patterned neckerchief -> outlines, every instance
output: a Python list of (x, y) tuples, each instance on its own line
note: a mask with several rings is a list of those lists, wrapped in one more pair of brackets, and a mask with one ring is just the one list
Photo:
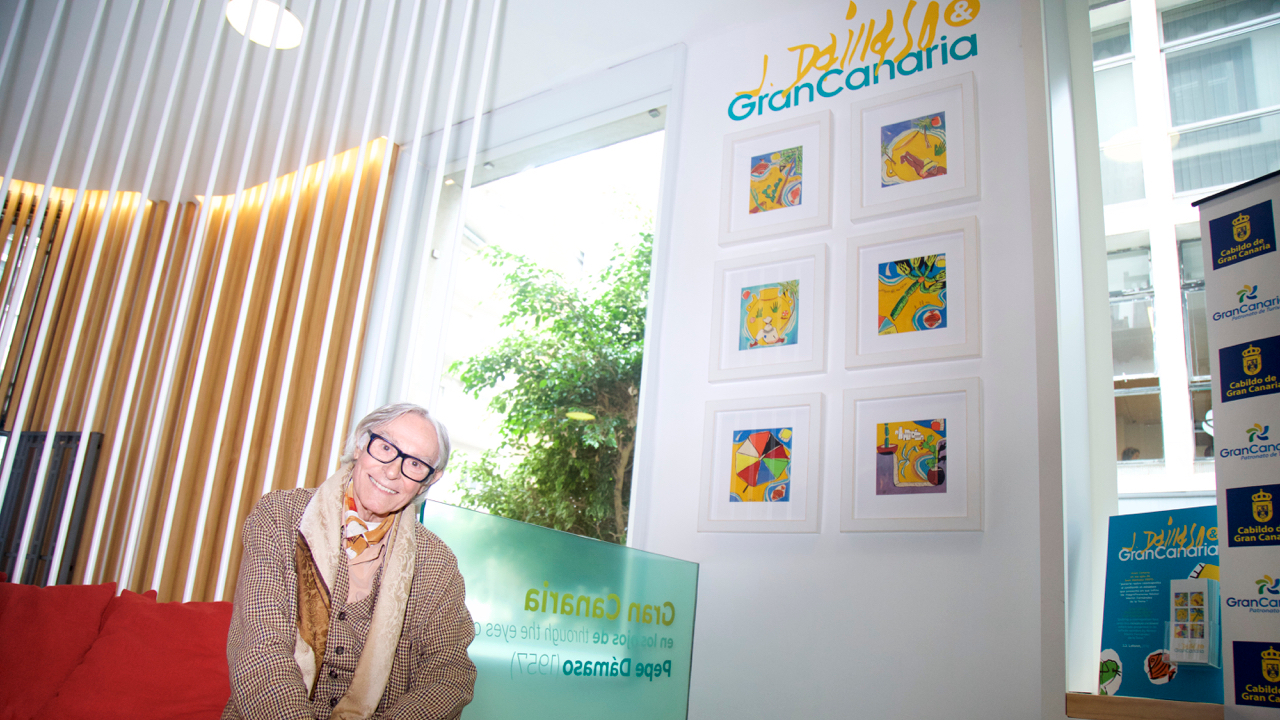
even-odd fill
[(380, 542), (393, 525), (390, 516), (371, 528), (359, 517), (353, 491), (354, 480), (346, 485), (344, 496), (344, 512), (343, 523), (346, 555), (350, 560), (354, 560), (369, 547)]

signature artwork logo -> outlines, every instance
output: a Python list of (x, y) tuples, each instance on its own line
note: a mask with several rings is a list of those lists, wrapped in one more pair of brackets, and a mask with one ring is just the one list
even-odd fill
[(728, 116), (736, 122), (771, 111), (780, 112), (815, 101), (815, 97), (831, 98), (846, 90), (852, 91), (917, 73), (965, 60), (978, 54), (978, 38), (976, 33), (948, 39), (946, 27), (961, 28), (977, 18), (981, 9), (981, 0), (952, 0), (944, 7), (936, 0), (925, 3), (909, 0), (897, 13), (887, 7), (883, 17), (869, 17), (864, 21), (859, 21), (857, 4), (849, 1), (844, 19), (847, 24), (817, 42), (799, 44), (786, 48), (794, 60), (795, 73), (791, 75), (792, 62), (783, 61), (780, 71), (770, 74), (770, 54), (764, 54), (758, 87), (735, 92), (728, 105)]
[(1271, 200), (1210, 220), (1210, 241), (1212, 253), (1212, 269), (1218, 269), (1275, 251), (1276, 245), (1276, 234), (1272, 204)]
[(1238, 302), (1242, 304), (1246, 300), (1256, 300), (1258, 286), (1245, 284), (1242, 290), (1237, 291), (1238, 298)]
[(1273, 595), (1280, 595), (1280, 579), (1273, 578), (1268, 575), (1264, 575), (1262, 579), (1255, 581), (1258, 586), (1258, 594), (1262, 595), (1265, 593)]
[[(1216, 525), (1205, 526), (1195, 523), (1173, 526), (1174, 517), (1169, 515), (1165, 527), (1143, 531), (1144, 538), (1140, 541), (1135, 530), (1130, 543), (1119, 550), (1118, 559), (1122, 562), (1204, 557), (1218, 556), (1218, 529)], [(1197, 567), (1197, 572), (1203, 570), (1204, 563)]]

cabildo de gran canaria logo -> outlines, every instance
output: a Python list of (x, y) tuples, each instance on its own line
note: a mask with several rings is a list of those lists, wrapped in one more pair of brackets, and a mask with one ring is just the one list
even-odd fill
[[(887, 8), (883, 18), (873, 17), (859, 22), (857, 4), (849, 1), (844, 19), (849, 24), (816, 43), (799, 43), (786, 49), (794, 54), (796, 71), (793, 79), (786, 62), (776, 83), (769, 80), (770, 56), (764, 53), (758, 88), (736, 91), (728, 104), (728, 116), (735, 121), (790, 109), (815, 100), (815, 95), (829, 99), (846, 90), (853, 91), (866, 87), (965, 60), (978, 54), (977, 33), (947, 39), (946, 26), (961, 28), (976, 19), (981, 9), (981, 0), (952, 0), (943, 8), (937, 0), (930, 0), (921, 8), (918, 0), (909, 0), (898, 14)], [(939, 21), (945, 23), (939, 35)], [(783, 87), (772, 92), (766, 88)]]
[(1240, 705), (1280, 708), (1280, 652), (1272, 642), (1233, 641), (1232, 646), (1234, 664), (1236, 703)]
[(1276, 310), (1280, 310), (1280, 294), (1258, 301), (1259, 289), (1258, 285), (1245, 284), (1241, 289), (1236, 291), (1238, 302), (1236, 307), (1221, 311), (1213, 312), (1212, 319), (1216, 322), (1226, 320), (1236, 320), (1263, 314)]
[(1270, 442), (1269, 425), (1255, 422), (1253, 426), (1245, 430), (1244, 434), (1247, 438), (1247, 444), (1235, 447), (1226, 446), (1219, 449), (1219, 456), (1224, 459), (1233, 457), (1243, 459), (1254, 459), (1280, 456), (1280, 442)]
[(1227, 607), (1245, 609), (1252, 613), (1275, 613), (1280, 614), (1280, 578), (1274, 578), (1269, 575), (1265, 575), (1260, 579), (1256, 580), (1257, 592), (1256, 597), (1227, 597), (1224, 602)]

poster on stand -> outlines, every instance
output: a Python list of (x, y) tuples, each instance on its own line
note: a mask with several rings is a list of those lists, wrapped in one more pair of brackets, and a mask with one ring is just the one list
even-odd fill
[(1218, 521), (1222, 532), (1221, 573), (1225, 718), (1231, 719), (1280, 720), (1280, 582), (1280, 527), (1275, 508), (1280, 498), (1280, 254), (1277, 250), (1276, 210), (1280, 203), (1280, 170), (1198, 201), (1205, 271), (1205, 299), (1213, 390)]
[(1098, 694), (1205, 703), (1222, 703), (1223, 693), (1220, 644), (1219, 543), (1216, 508), (1207, 506), (1169, 511), (1114, 516), (1110, 518)]

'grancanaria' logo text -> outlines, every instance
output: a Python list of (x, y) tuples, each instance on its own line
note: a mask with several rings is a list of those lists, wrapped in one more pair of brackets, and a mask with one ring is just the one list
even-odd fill
[(1280, 613), (1280, 589), (1280, 578), (1274, 578), (1269, 575), (1265, 575), (1260, 579), (1254, 581), (1258, 588), (1257, 597), (1226, 597), (1223, 602), (1227, 607), (1245, 609), (1253, 613)]
[(1252, 459), (1266, 457), (1274, 457), (1280, 453), (1280, 443), (1269, 442), (1269, 426), (1261, 423), (1255, 423), (1252, 427), (1245, 430), (1248, 441), (1247, 445), (1236, 447), (1222, 447), (1219, 451), (1220, 458), (1229, 458), (1234, 457), (1246, 459)]
[(1214, 312), (1212, 316), (1214, 321), (1233, 320), (1263, 314), (1280, 308), (1280, 295), (1262, 300), (1258, 300), (1259, 285), (1244, 284), (1241, 289), (1236, 291), (1239, 306), (1226, 310)]

